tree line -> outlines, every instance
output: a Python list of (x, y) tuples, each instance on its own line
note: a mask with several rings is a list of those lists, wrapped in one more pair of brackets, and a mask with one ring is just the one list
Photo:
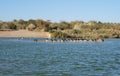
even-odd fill
[(1, 31), (8, 30), (17, 30), (24, 29), (24, 30), (26, 29), (30, 31), (35, 31), (39, 32), (40, 31), (49, 32), (51, 34), (51, 38), (120, 38), (120, 23), (105, 23), (98, 21), (90, 21), (86, 22), (82, 21), (74, 21), (68, 22), (64, 21), (58, 22), (52, 22), (48, 20), (47, 21), (39, 19), (37, 20), (33, 20), (31, 19), (27, 21), (21, 19), (19, 20), (14, 20), (9, 22), (5, 21), (0, 21), (0, 29)]

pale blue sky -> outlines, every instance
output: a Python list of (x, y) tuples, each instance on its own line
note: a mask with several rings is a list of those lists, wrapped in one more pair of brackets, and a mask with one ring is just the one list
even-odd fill
[(68, 21), (81, 20), (86, 21), (93, 20), (105, 22), (120, 22), (120, 0), (0, 0), (0, 20), (6, 21), (10, 21), (16, 19), (22, 19), (26, 20), (33, 19), (39, 19), (55, 21)]

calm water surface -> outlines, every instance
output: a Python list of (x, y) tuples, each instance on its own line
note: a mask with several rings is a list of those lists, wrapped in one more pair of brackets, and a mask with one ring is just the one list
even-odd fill
[(0, 38), (0, 76), (120, 76), (120, 39), (108, 39), (101, 43), (88, 42), (80, 43), (57, 43), (58, 42), (54, 43), (50, 42), (49, 43), (43, 42), (33, 42), (33, 39), (28, 39), (30, 38), (25, 39), (11, 38)]

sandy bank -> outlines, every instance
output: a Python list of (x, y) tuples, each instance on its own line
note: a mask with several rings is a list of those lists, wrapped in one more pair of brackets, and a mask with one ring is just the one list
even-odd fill
[(16, 31), (0, 31), (0, 37), (26, 37), (39, 38), (49, 38), (49, 33), (47, 32), (37, 32), (25, 30), (20, 30)]

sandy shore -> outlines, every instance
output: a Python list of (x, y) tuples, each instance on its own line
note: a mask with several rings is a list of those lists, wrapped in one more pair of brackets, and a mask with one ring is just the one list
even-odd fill
[(47, 32), (37, 32), (25, 30), (20, 30), (16, 31), (0, 31), (0, 37), (25, 37), (38, 38), (49, 38), (49, 33)]

